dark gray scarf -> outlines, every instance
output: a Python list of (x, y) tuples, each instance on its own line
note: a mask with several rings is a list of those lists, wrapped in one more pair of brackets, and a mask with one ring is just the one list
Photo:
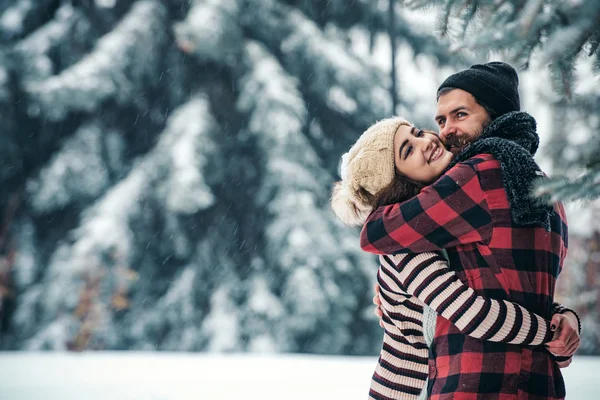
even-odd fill
[(553, 207), (542, 201), (533, 197), (531, 193), (534, 181), (538, 179), (543, 175), (533, 156), (537, 151), (539, 143), (539, 137), (536, 131), (536, 121), (532, 116), (524, 112), (515, 111), (504, 114), (493, 121), (483, 132), (479, 139), (469, 145), (455, 157), (448, 168), (477, 155), (487, 153), (491, 154), (500, 162), (503, 182), (510, 206), (513, 221), (519, 225), (541, 224), (548, 230)]

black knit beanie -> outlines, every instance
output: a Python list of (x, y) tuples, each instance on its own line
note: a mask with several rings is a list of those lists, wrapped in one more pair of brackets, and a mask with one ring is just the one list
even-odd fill
[(481, 104), (490, 108), (497, 114), (491, 117), (494, 118), (509, 112), (520, 110), (520, 102), (518, 88), (518, 75), (513, 67), (503, 62), (491, 62), (484, 64), (477, 64), (473, 65), (468, 69), (461, 71), (450, 76), (439, 86), (437, 98), (439, 99), (440, 90), (444, 88), (456, 88), (464, 90), (473, 95), (476, 100)]

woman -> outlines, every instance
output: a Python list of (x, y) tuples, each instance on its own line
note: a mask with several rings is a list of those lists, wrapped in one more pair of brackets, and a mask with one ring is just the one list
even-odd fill
[[(535, 346), (552, 341), (553, 334), (548, 321), (515, 303), (476, 296), (473, 289), (461, 282), (440, 253), (403, 254), (394, 256), (381, 256), (377, 280), (381, 288), (380, 295), (385, 332), (383, 345), (371, 386), (370, 396), (374, 399), (410, 399), (425, 398), (424, 384), (428, 374), (428, 351), (435, 327), (436, 312), (454, 324), (463, 334), (482, 340), (529, 346)], [(341, 173), (342, 181), (335, 184), (331, 201), (332, 208), (340, 220), (349, 225), (362, 225), (371, 211), (379, 206), (405, 201), (418, 194), (421, 188), (440, 177), (452, 160), (452, 154), (445, 149), (435, 133), (419, 130), (401, 118), (391, 118), (379, 122), (370, 127), (342, 159)]]

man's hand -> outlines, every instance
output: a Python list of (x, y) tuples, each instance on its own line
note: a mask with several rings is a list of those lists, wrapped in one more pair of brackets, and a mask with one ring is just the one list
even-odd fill
[[(557, 356), (569, 357), (573, 355), (580, 346), (580, 340), (578, 328), (578, 322), (576, 316), (572, 313), (568, 311), (562, 314), (554, 314), (551, 321), (551, 326), (555, 328), (554, 336), (552, 341), (545, 344), (548, 351)], [(571, 359), (558, 363), (559, 367), (563, 368), (567, 366), (571, 363)]]
[(374, 287), (375, 291), (375, 295), (373, 298), (373, 303), (376, 307), (374, 311), (375, 315), (377, 315), (379, 319), (379, 324), (382, 328), (384, 327), (383, 322), (383, 312), (381, 308), (380, 291), (380, 286), (376, 283)]

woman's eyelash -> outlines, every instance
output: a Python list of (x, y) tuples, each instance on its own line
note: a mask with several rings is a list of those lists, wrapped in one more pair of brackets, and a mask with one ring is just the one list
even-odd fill
[(410, 144), (407, 150), (405, 156), (405, 160), (408, 157), (411, 152), (412, 148), (412, 144), (411, 146)]

